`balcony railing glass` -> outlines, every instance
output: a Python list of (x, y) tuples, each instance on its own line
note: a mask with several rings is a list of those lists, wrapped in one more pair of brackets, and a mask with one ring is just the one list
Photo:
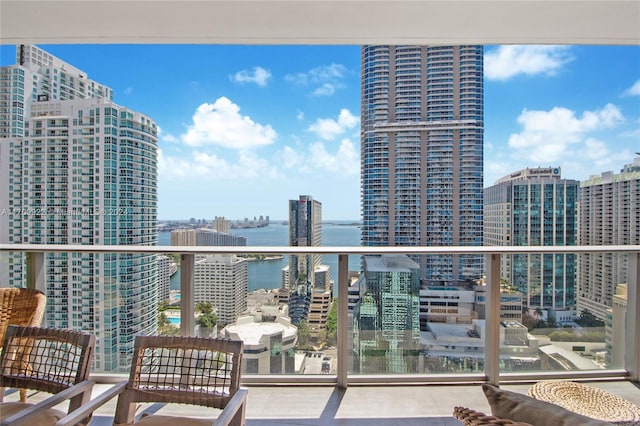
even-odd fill
[[(129, 348), (136, 334), (170, 333), (215, 335), (245, 340), (244, 379), (247, 383), (335, 383), (341, 387), (353, 383), (390, 383), (486, 380), (495, 383), (508, 379), (532, 377), (602, 377), (629, 376), (637, 381), (639, 368), (639, 319), (638, 286), (640, 246), (502, 247), (240, 247), (21, 245), (0, 245), (0, 271), (4, 287), (12, 274), (23, 276), (22, 285), (46, 290), (48, 296), (47, 323), (62, 327), (89, 330), (97, 336), (95, 374), (128, 372)], [(579, 311), (577, 322), (570, 309), (542, 310), (522, 303), (523, 294), (500, 280), (501, 259), (515, 254), (558, 255), (592, 255), (606, 253), (625, 257), (627, 283), (611, 283), (612, 297), (604, 319)], [(255, 306), (255, 295), (247, 297), (246, 274), (240, 269), (236, 285), (214, 278), (220, 269), (236, 271), (228, 255), (245, 255), (292, 256), (312, 254), (337, 257), (337, 271), (333, 288), (300, 289), (298, 295), (282, 289), (268, 293)], [(401, 268), (364, 276), (349, 270), (349, 257), (367, 256), (371, 265), (382, 256), (439, 255), (484, 255), (485, 279), (459, 288), (420, 285), (419, 280)], [(168, 309), (158, 287), (158, 257), (161, 253), (180, 261), (180, 291), (169, 297), (178, 309)], [(217, 329), (208, 327), (207, 320), (198, 319), (205, 310), (198, 300), (211, 300), (228, 307), (217, 306)], [(303, 309), (305, 321), (292, 321), (292, 309)], [(217, 255), (209, 269), (203, 267), (205, 255)]]

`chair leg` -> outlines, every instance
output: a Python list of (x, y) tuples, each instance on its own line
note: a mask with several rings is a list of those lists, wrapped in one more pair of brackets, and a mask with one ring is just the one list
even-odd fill
[(27, 390), (23, 388), (20, 388), (19, 390), (20, 398), (20, 402), (26, 402), (27, 396)]

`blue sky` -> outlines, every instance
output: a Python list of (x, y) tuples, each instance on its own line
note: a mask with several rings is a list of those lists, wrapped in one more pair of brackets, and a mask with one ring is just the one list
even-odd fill
[[(322, 202), (324, 220), (360, 219), (359, 173), (360, 49), (356, 46), (84, 45), (39, 45), (45, 50), (86, 72), (89, 78), (112, 87), (116, 103), (151, 116), (161, 129), (159, 147), (159, 219), (212, 218), (217, 215), (235, 219), (264, 215), (276, 219), (287, 219), (288, 200), (307, 193)], [(608, 170), (618, 171), (640, 151), (640, 46), (485, 46), (485, 187), (499, 178), (523, 167), (561, 166), (563, 177), (581, 180)], [(0, 65), (15, 64), (15, 46), (0, 46)]]

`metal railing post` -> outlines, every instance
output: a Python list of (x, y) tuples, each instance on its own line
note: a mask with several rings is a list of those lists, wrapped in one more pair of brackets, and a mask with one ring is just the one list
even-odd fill
[(499, 333), (500, 311), (500, 254), (489, 254), (485, 256), (485, 264), (487, 268), (487, 274), (486, 281), (487, 289), (485, 329), (485, 373), (489, 383), (496, 386), (499, 385), (499, 362), (500, 348)]
[(348, 297), (349, 279), (348, 254), (338, 254), (338, 306), (337, 329), (337, 354), (338, 358), (337, 377), (337, 388), (346, 389), (348, 385), (348, 363), (349, 359), (348, 328)]
[(45, 274), (44, 268), (45, 252), (28, 252), (26, 255), (26, 284), (27, 288), (41, 290), (39, 291), (45, 292)]
[(640, 338), (639, 334), (640, 326), (640, 253), (630, 253), (628, 256), (628, 271), (627, 276), (628, 280), (627, 295), (627, 314), (625, 332), (626, 336), (625, 355), (625, 369), (628, 371), (630, 379), (636, 382), (640, 381)]
[(186, 336), (193, 336), (195, 331), (194, 329), (195, 325), (194, 314), (194, 279), (195, 255), (182, 253), (181, 256), (181, 279), (180, 283), (181, 299), (180, 298), (181, 316), (180, 325), (181, 335)]

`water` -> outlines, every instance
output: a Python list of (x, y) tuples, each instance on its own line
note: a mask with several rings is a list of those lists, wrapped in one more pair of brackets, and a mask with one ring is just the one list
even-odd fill
[[(281, 282), (281, 269), (288, 264), (288, 256), (284, 256), (284, 259), (248, 263), (248, 290), (252, 291), (263, 288), (268, 289), (280, 288)], [(278, 221), (270, 224), (269, 226), (260, 228), (232, 229), (230, 234), (243, 236), (247, 238), (247, 246), (274, 246), (279, 247), (288, 245), (288, 226)], [(354, 222), (344, 221), (346, 222), (323, 223), (322, 227), (323, 233), (322, 240), (323, 246), (338, 246), (351, 247), (360, 245), (360, 226), (351, 224)], [(325, 255), (322, 262), (330, 266), (331, 279), (337, 282), (337, 275), (338, 255)], [(357, 271), (360, 267), (360, 255), (349, 255), (349, 269)], [(160, 232), (158, 240), (158, 245), (170, 245), (170, 232)], [(180, 268), (171, 280), (171, 290), (180, 290)]]

